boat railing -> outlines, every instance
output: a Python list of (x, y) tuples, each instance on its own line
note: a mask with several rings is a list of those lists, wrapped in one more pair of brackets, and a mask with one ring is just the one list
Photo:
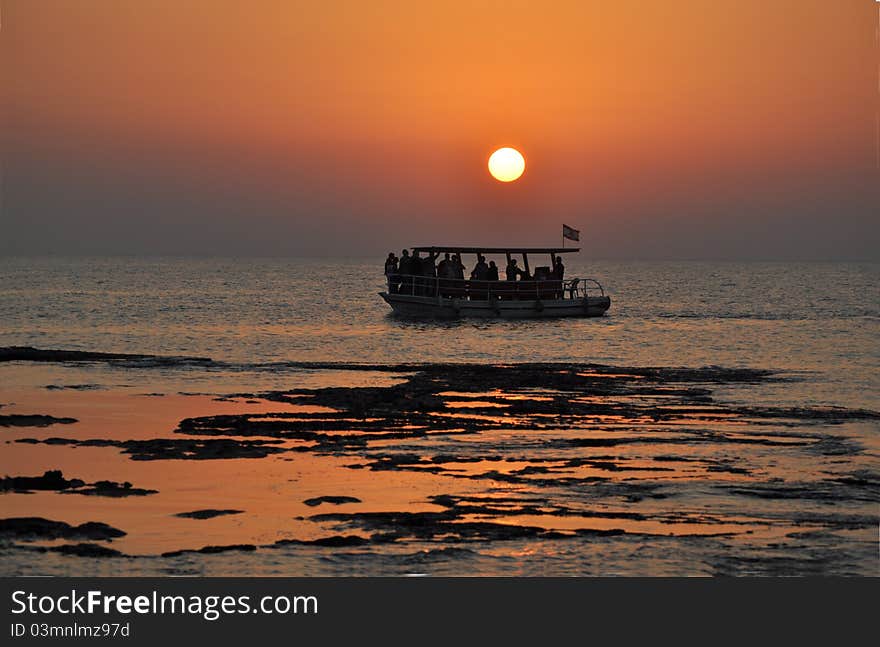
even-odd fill
[(430, 297), (467, 299), (477, 301), (508, 300), (521, 300), (532, 299), (539, 300), (578, 299), (588, 297), (606, 296), (600, 283), (593, 279), (575, 278), (560, 280), (553, 279), (543, 280), (520, 280), (514, 281), (500, 280), (455, 279), (425, 276), (393, 274), (386, 276), (389, 294)]

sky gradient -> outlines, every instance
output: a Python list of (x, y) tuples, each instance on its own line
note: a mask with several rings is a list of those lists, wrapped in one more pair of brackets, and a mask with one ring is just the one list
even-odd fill
[[(629, 259), (880, 259), (880, 169), (878, 165), (878, 4), (872, 0), (529, 2), (294, 2), (83, 0), (0, 0), (0, 149), (3, 173), (0, 202), (0, 254), (370, 255), (415, 244), (557, 244), (562, 221), (582, 230), (582, 246), (595, 257)], [(515, 146), (527, 159), (522, 179), (505, 185), (490, 178), (485, 161), (500, 146)]]

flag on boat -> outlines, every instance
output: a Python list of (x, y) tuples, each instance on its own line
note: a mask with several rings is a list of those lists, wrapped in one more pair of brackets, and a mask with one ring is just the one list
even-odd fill
[(563, 232), (562, 234), (564, 239), (568, 239), (574, 241), (579, 241), (579, 230), (573, 228), (567, 225), (563, 224)]

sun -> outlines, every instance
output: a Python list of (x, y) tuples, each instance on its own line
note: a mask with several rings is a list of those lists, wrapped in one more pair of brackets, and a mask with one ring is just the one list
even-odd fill
[(502, 182), (511, 182), (516, 180), (523, 174), (525, 166), (525, 161), (522, 154), (514, 148), (506, 147), (497, 150), (489, 157), (488, 164), (488, 168), (491, 175), (496, 179)]

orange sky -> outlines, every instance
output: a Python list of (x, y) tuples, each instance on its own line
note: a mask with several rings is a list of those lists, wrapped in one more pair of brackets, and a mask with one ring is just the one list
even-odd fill
[[(877, 215), (878, 5), (873, 0), (528, 2), (273, 2), (90, 0), (71, 2), (3, 0), (0, 51), (4, 177), (3, 214), (15, 232), (0, 241), (0, 253), (376, 253), (387, 247), (437, 242), (555, 243), (561, 221), (581, 227), (606, 257), (872, 258), (879, 246)], [(508, 186), (492, 181), (484, 169), (489, 152), (502, 145), (516, 146), (527, 156), (526, 175)]]

